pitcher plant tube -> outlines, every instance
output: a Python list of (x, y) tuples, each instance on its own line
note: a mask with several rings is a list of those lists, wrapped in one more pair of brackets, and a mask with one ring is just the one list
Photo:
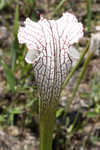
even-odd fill
[(40, 150), (51, 150), (52, 148), (52, 136), (55, 124), (56, 118), (56, 110), (59, 103), (60, 95), (62, 87), (63, 84), (68, 74), (72, 67), (78, 59), (80, 56), (78, 52), (74, 49), (71, 48), (71, 45), (78, 42), (79, 39), (83, 37), (83, 28), (82, 24), (78, 21), (74, 15), (67, 12), (65, 13), (64, 13), (62, 17), (56, 20), (48, 20), (40, 14), (40, 19), (37, 23), (33, 21), (28, 18), (27, 17), (25, 23), (24, 21), (25, 27), (19, 27), (18, 34), (18, 39), (20, 44), (26, 44), (28, 51), (26, 55), (25, 59), (27, 63), (32, 64), (38, 89), (39, 95), (39, 100), (40, 120)]

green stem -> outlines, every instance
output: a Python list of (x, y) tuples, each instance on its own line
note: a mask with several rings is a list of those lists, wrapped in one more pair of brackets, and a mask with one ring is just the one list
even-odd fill
[(89, 49), (87, 58), (86, 59), (83, 65), (83, 67), (78, 79), (77, 80), (77, 81), (73, 90), (71, 98), (68, 105), (67, 104), (66, 113), (70, 110), (70, 105), (71, 105), (73, 100), (76, 95), (78, 89), (81, 81), (83, 78), (87, 70), (87, 69), (92, 57), (93, 57), (94, 53), (96, 49), (96, 45), (93, 46), (95, 47), (91, 50), (92, 49)]
[(91, 20), (92, 14), (91, 7), (92, 3), (91, 5), (92, 1), (91, 0), (87, 0), (87, 28), (89, 33), (91, 29)]
[(53, 137), (52, 139), (54, 127), (56, 122), (56, 109), (52, 109), (51, 107), (45, 110), (40, 110), (40, 150), (52, 150), (52, 143)]
[(58, 11), (59, 9), (60, 11), (60, 9), (66, 0), (61, 0), (61, 1), (56, 8), (52, 15), (53, 18)]

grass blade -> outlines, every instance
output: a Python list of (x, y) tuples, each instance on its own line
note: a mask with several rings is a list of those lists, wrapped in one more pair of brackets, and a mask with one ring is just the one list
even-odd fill
[(3, 62), (1, 63), (4, 70), (5, 76), (9, 85), (9, 89), (10, 88), (12, 92), (15, 92), (15, 79), (14, 75), (9, 67)]
[(19, 48), (19, 46), (17, 38), (18, 25), (19, 19), (19, 10), (18, 5), (17, 5), (15, 13), (15, 17), (14, 26), (14, 31), (13, 32), (14, 36), (14, 40), (11, 47), (11, 68), (14, 73), (16, 63), (16, 59), (17, 51)]

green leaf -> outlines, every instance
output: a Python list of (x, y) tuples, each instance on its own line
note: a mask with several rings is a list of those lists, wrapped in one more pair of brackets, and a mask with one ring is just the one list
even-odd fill
[(59, 117), (64, 110), (63, 108), (59, 108), (61, 109), (57, 110), (56, 114), (56, 118)]
[(90, 140), (94, 143), (96, 142), (100, 142), (100, 137), (94, 136), (92, 136)]
[(4, 8), (5, 2), (4, 0), (0, 0), (0, 10), (2, 10)]
[(89, 118), (93, 118), (98, 117), (96, 116), (100, 113), (94, 111), (92, 112), (87, 112), (87, 117)]
[(81, 98), (88, 98), (89, 96), (89, 94), (85, 92), (82, 92), (80, 95)]
[(16, 60), (17, 50), (18, 52), (19, 46), (17, 36), (18, 29), (19, 17), (19, 9), (18, 5), (17, 5), (15, 13), (14, 26), (14, 32), (13, 30), (14, 37), (14, 41), (12, 42), (11, 51), (11, 66), (13, 72), (15, 70)]
[(17, 51), (19, 48), (19, 46), (17, 38), (13, 41), (11, 48), (11, 66), (12, 72), (14, 72), (16, 63), (16, 59)]
[(3, 123), (5, 120), (4, 115), (0, 115), (0, 123)]
[(15, 93), (15, 79), (14, 75), (9, 67), (3, 62), (1, 63), (5, 73), (5, 76), (9, 85), (9, 86), (13, 93), (14, 91)]
[(16, 39), (18, 29), (19, 19), (19, 8), (17, 4), (16, 8), (15, 13), (14, 25), (14, 29), (13, 34), (14, 32), (14, 36)]
[(8, 109), (9, 115), (9, 123), (10, 125), (14, 125), (14, 118), (15, 114), (21, 114), (21, 110), (17, 107), (18, 108), (9, 107), (9, 111)]

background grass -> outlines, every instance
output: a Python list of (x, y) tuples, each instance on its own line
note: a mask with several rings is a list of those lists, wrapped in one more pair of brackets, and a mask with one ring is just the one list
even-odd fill
[[(31, 65), (27, 64), (24, 59), (27, 50), (25, 45), (19, 45), (17, 37), (18, 27), (21, 23), (22, 24), (26, 17), (30, 17), (33, 21), (38, 21), (41, 13), (48, 18), (59, 18), (63, 12), (69, 11), (75, 14), (78, 18), (84, 25), (85, 37), (90, 41), (91, 37), (91, 33), (96, 33), (95, 28), (96, 25), (99, 25), (100, 13), (99, 8), (98, 11), (93, 9), (95, 5), (100, 6), (100, 2), (96, 0), (68, 0), (50, 1), (36, 0), (24, 0), (20, 1), (16, 0), (0, 0), (0, 17), (1, 15), (0, 28), (3, 26), (8, 30), (9, 36), (5, 39), (0, 42), (0, 49), (3, 53), (0, 57), (0, 67), (1, 69), (0, 74), (1, 78), (0, 79), (2, 91), (0, 91), (0, 125), (2, 129), (5, 125), (7, 129), (10, 126), (17, 126), (25, 129), (27, 128), (39, 138), (39, 134), (38, 129), (39, 123), (35, 120), (38, 119), (38, 112), (39, 114), (38, 105), (38, 95), (37, 88), (34, 77), (34, 73)], [(54, 140), (53, 149), (62, 150), (67, 148), (65, 147), (69, 147), (69, 149), (80, 149), (81, 147), (89, 149), (96, 148), (98, 149), (98, 145), (97, 142), (100, 142), (100, 128), (95, 134), (95, 125), (100, 122), (100, 72), (97, 74), (93, 73), (93, 75), (88, 77), (88, 81), (82, 77), (78, 78), (78, 85), (76, 81), (74, 93), (72, 99), (74, 99), (80, 83), (90, 84), (89, 91), (83, 90), (79, 93), (79, 99), (81, 100), (87, 101), (87, 105), (84, 108), (80, 106), (75, 110), (71, 103), (69, 108), (66, 106), (59, 106), (56, 117), (57, 117), (57, 124), (55, 132)], [(81, 44), (76, 45), (77, 48), (81, 47), (82, 49), (86, 49), (87, 43)], [(84, 65), (80, 65), (82, 66), (78, 66), (79, 71), (73, 70), (79, 73), (83, 70)], [(84, 130), (89, 124), (91, 129), (92, 130), (87, 131), (87, 136)], [(96, 58), (92, 57), (92, 61), (100, 59), (98, 56)], [(71, 102), (69, 97), (68, 102)], [(77, 138), (80, 136), (80, 139)], [(91, 69), (89, 72), (91, 73)]]

